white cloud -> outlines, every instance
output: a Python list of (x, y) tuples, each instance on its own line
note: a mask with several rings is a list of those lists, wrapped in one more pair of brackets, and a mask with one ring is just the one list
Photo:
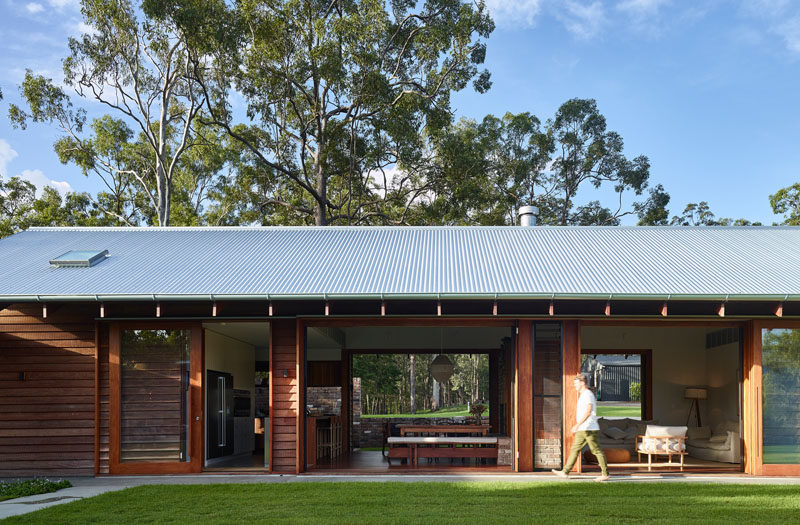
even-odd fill
[(25, 9), (31, 14), (36, 14), (41, 12), (44, 11), (44, 7), (41, 3), (32, 2), (27, 4), (26, 3)]
[(800, 14), (774, 26), (773, 31), (783, 39), (786, 46), (789, 51), (796, 54), (800, 54)]
[(598, 0), (590, 3), (583, 3), (571, 0), (563, 1), (563, 7), (556, 12), (556, 16), (562, 23), (567, 30), (579, 39), (588, 40), (598, 36), (600, 32), (607, 23), (604, 7)]
[(652, 14), (657, 13), (661, 6), (668, 4), (670, 0), (624, 0), (617, 4), (617, 9), (634, 14)]
[(533, 26), (536, 17), (540, 14), (542, 5), (542, 0), (487, 0), (487, 6), (493, 18), (498, 24), (509, 25), (513, 25)]
[(97, 29), (81, 20), (73, 19), (67, 26), (71, 34), (77, 37), (79, 37), (84, 34), (97, 35), (100, 33)]
[(48, 0), (49, 5), (52, 7), (60, 10), (66, 8), (71, 9), (78, 10), (80, 6), (80, 0)]
[(0, 139), (0, 177), (5, 178), (7, 177), (7, 166), (12, 160), (18, 156), (18, 153), (12, 148), (8, 142), (3, 139)]
[(661, 33), (662, 27), (660, 13), (660, 9), (664, 6), (670, 3), (670, 0), (623, 0), (617, 4), (616, 9), (627, 16), (633, 29), (647, 34), (654, 35)]
[(742, 10), (746, 16), (754, 18), (758, 23), (765, 24), (766, 32), (778, 36), (783, 42), (787, 50), (793, 54), (800, 55), (800, 5), (786, 0), (742, 0)]
[(23, 179), (27, 180), (36, 186), (37, 190), (37, 196), (41, 195), (45, 186), (49, 186), (54, 188), (62, 195), (73, 191), (71, 185), (65, 181), (56, 181), (48, 178), (41, 170), (35, 169), (33, 170), (23, 170), (19, 176)]

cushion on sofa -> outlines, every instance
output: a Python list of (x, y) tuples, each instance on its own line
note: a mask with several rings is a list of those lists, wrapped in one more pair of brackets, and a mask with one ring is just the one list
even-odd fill
[(688, 430), (688, 426), (673, 426), (651, 425), (647, 425), (645, 435), (651, 437), (685, 437)]
[(685, 444), (680, 440), (661, 437), (644, 437), (641, 443), (640, 443), (638, 451), (644, 453), (665, 452), (669, 451), (674, 452), (685, 451)]
[(708, 440), (711, 436), (711, 427), (689, 427), (688, 429), (687, 436), (689, 440)]
[(730, 420), (721, 422), (714, 426), (713, 430), (712, 435), (726, 435), (727, 431), (735, 432), (739, 433), (739, 423), (733, 420)]
[(724, 435), (712, 435), (708, 440), (709, 442), (714, 443), (723, 443), (727, 441), (728, 437), (727, 431)]
[(614, 426), (609, 426), (604, 432), (605, 435), (612, 439), (619, 440), (623, 439), (627, 436), (627, 432), (618, 427)]

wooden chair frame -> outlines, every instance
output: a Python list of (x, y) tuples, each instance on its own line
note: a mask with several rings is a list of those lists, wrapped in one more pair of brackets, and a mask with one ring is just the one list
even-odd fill
[[(652, 456), (668, 456), (668, 462), (663, 466), (669, 466), (673, 465), (672, 460), (672, 456), (680, 456), (680, 471), (684, 472), (684, 457), (688, 454), (685, 449), (685, 442), (687, 438), (684, 436), (654, 436), (636, 435), (635, 447), (638, 457), (639, 464), (641, 461), (641, 454), (648, 454), (648, 471), (652, 471)], [(641, 451), (640, 446), (643, 438), (657, 440), (665, 440), (665, 450), (647, 451)], [(676, 441), (679, 443), (679, 451), (674, 451), (670, 450), (670, 444)]]

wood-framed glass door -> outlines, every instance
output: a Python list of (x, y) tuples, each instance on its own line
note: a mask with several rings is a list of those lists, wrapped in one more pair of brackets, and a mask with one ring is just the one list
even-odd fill
[(800, 475), (800, 322), (754, 321), (751, 326), (745, 350), (745, 408), (744, 413), (746, 472), (759, 475)]
[(202, 468), (203, 435), (202, 388), (203, 352), (202, 328), (199, 323), (135, 322), (120, 322), (109, 325), (109, 403), (110, 422), (109, 465), (111, 474), (151, 474), (200, 472)]

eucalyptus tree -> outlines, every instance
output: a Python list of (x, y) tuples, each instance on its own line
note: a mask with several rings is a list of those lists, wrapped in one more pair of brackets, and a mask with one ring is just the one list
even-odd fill
[[(62, 162), (75, 164), (87, 175), (100, 177), (105, 189), (95, 203), (123, 224), (135, 224), (141, 221), (169, 226), (174, 192), (208, 187), (207, 179), (215, 176), (215, 169), (192, 170), (183, 164), (192, 150), (216, 147), (218, 141), (199, 129), (199, 116), (207, 101), (197, 79), (204, 69), (203, 42), (209, 36), (201, 29), (214, 19), (214, 27), (225, 26), (221, 0), (193, 1), (147, 0), (137, 7), (129, 0), (81, 0), (83, 22), (92, 29), (80, 37), (69, 39), (69, 53), (63, 61), (63, 85), (28, 70), (20, 88), (28, 108), (11, 105), (9, 114), (13, 124), (24, 128), (29, 121), (53, 124), (61, 131), (54, 148)], [(87, 109), (74, 107), (68, 88), (72, 88), (76, 96), (103, 109), (108, 114), (87, 124)], [(182, 26), (163, 13), (180, 10)]]
[[(485, 40), (494, 28), (482, 0), (390, 0), (241, 0), (232, 11), (241, 30), (241, 42), (216, 53), (218, 89), (207, 88), (206, 95), (209, 122), (222, 128), (244, 146), (245, 182), (259, 184), (251, 196), (256, 199), (253, 206), (282, 220), (312, 224), (398, 222), (408, 202), (423, 191), (417, 167), (423, 164), (424, 140), (451, 123), (450, 94), (471, 85), (480, 93), (490, 88), (489, 73), (478, 69), (485, 56)], [(247, 119), (243, 122), (236, 110), (237, 95), (244, 96)], [(228, 90), (223, 79), (234, 79)], [(240, 192), (241, 184), (234, 184), (234, 191)], [(238, 37), (227, 35), (227, 42)]]
[[(628, 205), (626, 198), (641, 196), (649, 186), (649, 159), (643, 155), (630, 159), (625, 156), (622, 136), (607, 129), (605, 117), (599, 112), (594, 100), (572, 99), (561, 105), (553, 118), (543, 122), (531, 113), (507, 114), (500, 118), (488, 114), (481, 122), (464, 119), (432, 139), (434, 159), (427, 178), (430, 189), (412, 210), (413, 222), (441, 224), (516, 224), (516, 210), (525, 205), (538, 205), (541, 223), (556, 225), (577, 224), (617, 225), (625, 215), (638, 214), (641, 223), (665, 224), (669, 197), (660, 185), (651, 189), (646, 199)], [(610, 186), (616, 202), (607, 207), (595, 198), (581, 205), (577, 200), (604, 186)]]
[(796, 226), (800, 226), (800, 183), (797, 183), (781, 189), (774, 194), (770, 196), (770, 203), (774, 213), (784, 215), (784, 220), (783, 224)]

